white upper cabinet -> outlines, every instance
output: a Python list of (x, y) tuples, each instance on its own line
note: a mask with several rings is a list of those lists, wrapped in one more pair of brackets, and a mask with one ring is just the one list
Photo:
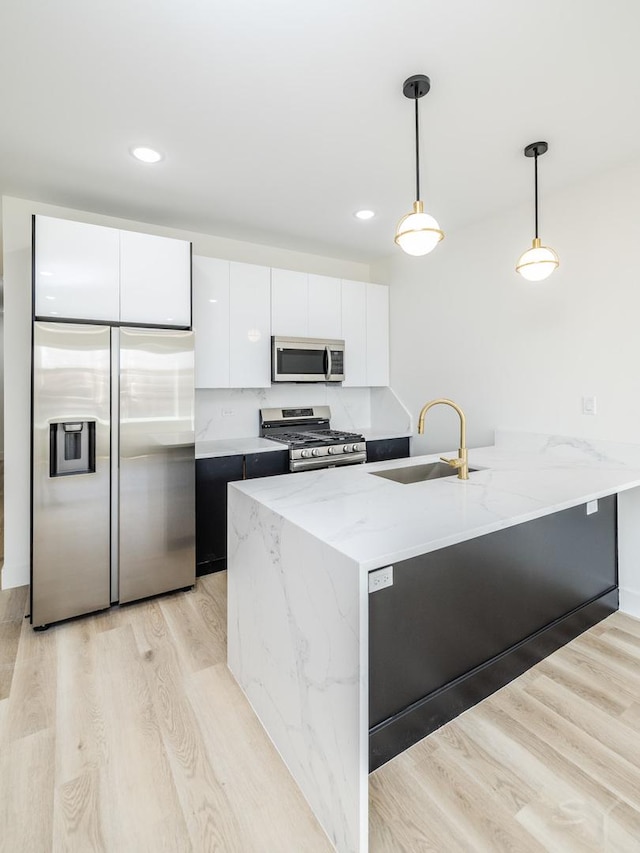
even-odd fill
[(37, 215), (35, 225), (35, 315), (41, 317), (166, 326), (191, 326), (191, 291), (190, 244), (184, 241)]
[(201, 388), (223, 388), (230, 387), (230, 366), (229, 355), (230, 349), (229, 291), (230, 263), (226, 261), (193, 255), (193, 327), (195, 335), (195, 386)]
[(195, 333), (195, 364), (196, 388), (248, 388), (269, 387), (271, 383), (270, 356), (270, 268), (197, 256), (193, 256), (193, 326)]
[(367, 325), (366, 321), (367, 295), (367, 284), (362, 282), (342, 280), (342, 336), (345, 341), (345, 375), (344, 386), (367, 386)]
[(39, 317), (62, 318), (117, 322), (119, 318), (119, 230), (38, 215), (35, 224), (35, 315)]
[(323, 276), (308, 274), (308, 336), (313, 338), (342, 339), (342, 314), (341, 310), (342, 296), (341, 283), (339, 279)]
[(345, 375), (344, 386), (387, 386), (389, 382), (389, 307), (387, 286), (354, 281), (342, 280), (342, 336), (345, 340)]
[(271, 386), (270, 339), (271, 332), (270, 291), (270, 268), (241, 263), (230, 262), (229, 315), (230, 345), (230, 386), (236, 388), (252, 388), (267, 387)]
[(387, 286), (375, 284), (367, 284), (367, 308), (366, 312), (367, 322), (366, 348), (367, 386), (389, 386), (389, 290)]
[(308, 337), (308, 275), (304, 273), (278, 269), (271, 269), (271, 334), (295, 337)]
[(191, 326), (191, 289), (190, 244), (186, 241), (127, 231), (120, 231), (120, 320), (124, 323), (156, 324), (163, 326)]
[(341, 294), (341, 283), (339, 279), (324, 276), (278, 269), (271, 269), (271, 334), (284, 336), (338, 339), (342, 339)]

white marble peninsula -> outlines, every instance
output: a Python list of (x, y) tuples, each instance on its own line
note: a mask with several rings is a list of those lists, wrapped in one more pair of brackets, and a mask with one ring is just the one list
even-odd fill
[(368, 848), (368, 779), (369, 757), (368, 684), (368, 573), (372, 570), (617, 493), (620, 608), (640, 616), (640, 488), (640, 446), (502, 431), (497, 433), (495, 446), (469, 450), (469, 465), (477, 469), (466, 482), (454, 477), (404, 485), (371, 474), (380, 470), (435, 461), (437, 455), (278, 476), (229, 484), (228, 605), (228, 664), (338, 853), (365, 853)]

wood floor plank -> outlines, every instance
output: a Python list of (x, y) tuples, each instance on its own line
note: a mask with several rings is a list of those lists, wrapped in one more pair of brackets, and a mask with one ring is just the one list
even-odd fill
[(370, 812), (370, 853), (414, 853), (418, 851), (431, 851), (435, 853), (465, 853), (469, 850), (467, 838), (459, 833), (457, 826), (453, 827), (444, 813), (430, 797), (419, 772), (408, 762), (393, 761), (370, 776), (369, 794)]
[(109, 819), (102, 807), (100, 800), (100, 772), (97, 767), (86, 771), (75, 778), (56, 786), (54, 804), (53, 853), (108, 853), (104, 830), (104, 822)]
[(578, 668), (570, 662), (557, 655), (552, 655), (537, 665), (536, 672), (569, 689), (575, 695), (613, 717), (621, 715), (631, 704), (631, 695), (621, 696), (618, 691), (604, 688), (601, 679)]
[(629, 725), (633, 729), (637, 737), (640, 732), (640, 701), (629, 706), (619, 718)]
[[(579, 767), (566, 760), (558, 750), (555, 739), (549, 741), (530, 730), (515, 716), (505, 713), (492, 701), (485, 701), (472, 712), (467, 712), (457, 722), (476, 742), (485, 746), (503, 764), (526, 779), (531, 786), (545, 793), (557, 803), (579, 799), (587, 801), (596, 809), (608, 809), (618, 802), (618, 798), (595, 781)], [(509, 691), (514, 682), (503, 690)]]
[(552, 741), (565, 760), (580, 768), (600, 786), (611, 792), (616, 799), (624, 800), (636, 809), (640, 809), (640, 790), (637, 767), (583, 732), (571, 721), (556, 713), (512, 683), (510, 691), (501, 691), (495, 703), (508, 714), (518, 717), (532, 731), (538, 734), (540, 738)]
[[(541, 675), (536, 682), (523, 688), (525, 692), (562, 718), (568, 720), (596, 742), (614, 752), (620, 757), (640, 767), (640, 740), (636, 739), (633, 728), (626, 725), (623, 719), (617, 717), (613, 718), (582, 699), (563, 686)], [(640, 831), (640, 822), (637, 829)]]
[(640, 650), (640, 635), (625, 630), (621, 628), (611, 627), (603, 636), (607, 643), (610, 643), (618, 647), (623, 651), (629, 652), (633, 655)]
[(578, 798), (559, 802), (553, 801), (543, 794), (522, 809), (517, 819), (539, 842), (546, 851), (562, 851), (562, 853), (582, 853), (586, 851), (593, 853), (626, 853), (634, 853), (638, 848), (638, 836), (616, 822), (612, 816), (616, 814), (616, 805), (610, 811), (593, 808), (592, 804)]
[(194, 592), (187, 592), (169, 597), (161, 601), (162, 611), (176, 642), (179, 646), (184, 663), (190, 670), (194, 672), (226, 661), (226, 646), (221, 646), (216, 636), (212, 636), (198, 609), (194, 604)]
[(7, 853), (38, 853), (51, 850), (54, 790), (54, 729), (42, 729), (4, 743), (0, 749), (0, 850)]
[(56, 649), (57, 629), (53, 628), (45, 632), (34, 632), (25, 619), (22, 625), (19, 644), (11, 686), (10, 704), (3, 733), (3, 743), (10, 742), (42, 730), (53, 730), (55, 725), (56, 665)]
[(99, 687), (101, 676), (96, 650), (96, 622), (91, 619), (81, 619), (59, 626), (56, 645), (57, 660), (56, 725), (56, 786), (60, 787), (69, 783), (71, 792), (82, 787), (87, 778), (99, 785), (99, 777), (92, 774), (102, 763), (106, 748), (105, 741), (105, 731), (110, 722), (105, 718)]
[(169, 762), (164, 751), (162, 737), (149, 692), (146, 678), (131, 626), (124, 626), (99, 633), (96, 639), (96, 664), (100, 672), (100, 701), (107, 724), (104, 731), (105, 753), (100, 769), (100, 802), (105, 814), (115, 817), (104, 823), (105, 842), (108, 850), (170, 850), (191, 851), (192, 847), (175, 789)]
[(0, 664), (0, 701), (7, 699), (9, 697), (14, 671), (14, 664)]
[(414, 764), (431, 798), (447, 817), (449, 826), (456, 825), (463, 834), (471, 850), (494, 851), (515, 851), (519, 853), (538, 852), (544, 849), (525, 829), (512, 819), (502, 800), (493, 796), (469, 771), (450, 761), (439, 751)]
[(517, 814), (526, 804), (536, 797), (538, 788), (502, 762), (489, 750), (469, 736), (455, 720), (440, 730), (438, 739), (440, 755), (455, 764), (463, 771), (469, 773), (489, 792), (495, 793), (503, 807), (513, 815)]
[[(617, 701), (627, 706), (636, 701), (639, 694), (637, 686), (626, 677), (625, 673), (610, 665), (605, 653), (596, 654), (587, 647), (577, 646), (570, 644), (555, 652), (547, 661), (557, 666), (568, 668), (575, 677), (583, 678), (589, 683), (597, 685), (597, 689), (612, 696)], [(544, 666), (547, 662), (543, 661), (540, 665)]]
[(199, 722), (185, 693), (184, 674), (188, 667), (179, 654), (159, 603), (154, 601), (154, 607), (147, 610), (144, 621), (138, 621), (134, 627), (137, 644), (142, 654), (147, 681), (186, 824), (194, 851), (223, 851), (232, 849), (241, 833), (223, 787), (219, 783), (208, 759), (201, 728), (210, 725), (207, 718)]
[(634, 617), (628, 614), (618, 611), (599, 624), (601, 624), (607, 630), (611, 627), (620, 629), (634, 634), (638, 637), (640, 637), (640, 619)]
[(187, 685), (187, 692), (195, 712), (201, 721), (209, 761), (220, 783), (224, 788), (240, 829), (236, 844), (228, 853), (260, 853), (271, 850), (294, 853), (303, 849), (306, 853), (329, 853), (332, 847), (281, 759), (252, 710), (246, 698), (224, 664), (218, 665), (192, 674)]
[(221, 661), (226, 660), (227, 635), (226, 626), (227, 571), (213, 573), (207, 577), (207, 583), (200, 582), (193, 592), (191, 599), (193, 605), (199, 613), (209, 633), (209, 638), (213, 649), (216, 649)]
[(610, 672), (616, 673), (620, 677), (625, 678), (631, 689), (636, 691), (636, 695), (640, 695), (640, 673), (637, 656), (632, 649), (627, 649), (608, 641), (608, 633), (597, 636), (587, 634), (579, 638), (579, 649), (581, 654), (591, 656), (600, 661), (604, 662)]
[(0, 622), (0, 666), (5, 665), (14, 666), (17, 654), (22, 626), (20, 621), (8, 621)]
[(21, 622), (24, 617), (29, 589), (28, 585), (4, 590), (0, 590), (0, 622), (10, 621)]

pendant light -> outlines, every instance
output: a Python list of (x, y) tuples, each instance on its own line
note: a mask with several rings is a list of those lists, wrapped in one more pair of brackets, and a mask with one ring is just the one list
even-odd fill
[(419, 144), (419, 123), (418, 100), (428, 93), (430, 89), (430, 78), (419, 73), (410, 77), (403, 83), (403, 93), (406, 97), (415, 101), (416, 174), (416, 200), (413, 207), (413, 211), (402, 218), (397, 227), (395, 241), (405, 253), (415, 256), (425, 255), (432, 251), (440, 241), (444, 238), (444, 234), (435, 218), (425, 213), (423, 203), (420, 197)]
[(538, 235), (538, 174), (537, 159), (548, 150), (548, 142), (540, 141), (527, 145), (524, 149), (524, 156), (534, 158), (535, 192), (535, 236), (532, 243), (532, 247), (524, 252), (520, 257), (516, 266), (516, 271), (529, 281), (541, 281), (549, 277), (559, 265), (559, 259), (554, 250), (549, 247), (543, 246)]

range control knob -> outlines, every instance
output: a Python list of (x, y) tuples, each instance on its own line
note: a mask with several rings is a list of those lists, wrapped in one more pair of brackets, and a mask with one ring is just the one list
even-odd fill
[(320, 451), (316, 448), (311, 451), (311, 456), (316, 457), (320, 455)]
[(301, 457), (304, 458), (308, 458), (312, 456), (312, 451), (310, 450), (302, 450), (301, 453)]
[(339, 454), (342, 452), (341, 448), (337, 446), (330, 446), (328, 450), (329, 455), (334, 455)]
[(354, 449), (354, 445), (345, 444), (343, 447), (343, 449), (344, 453), (348, 453), (353, 451)]

